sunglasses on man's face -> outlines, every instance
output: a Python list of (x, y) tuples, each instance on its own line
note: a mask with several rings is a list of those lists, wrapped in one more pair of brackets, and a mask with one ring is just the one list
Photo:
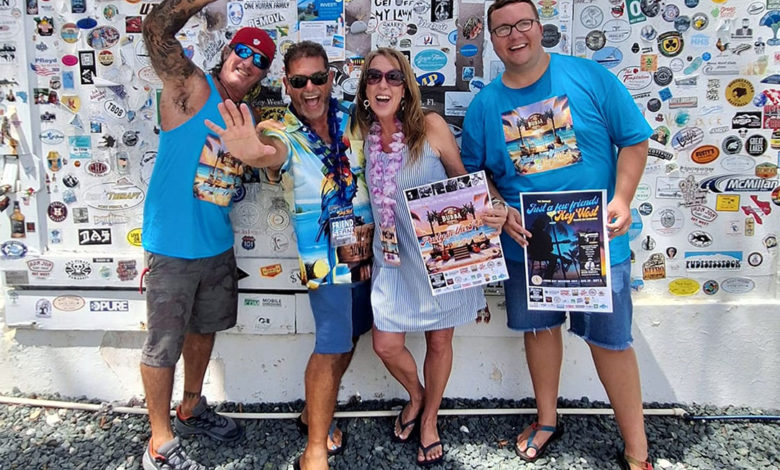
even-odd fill
[(234, 51), (239, 58), (244, 59), (252, 56), (252, 61), (253, 65), (262, 70), (268, 69), (270, 65), (270, 60), (266, 56), (259, 52), (254, 52), (249, 46), (239, 43), (234, 46)]
[(405, 80), (403, 72), (401, 70), (395, 69), (388, 71), (384, 73), (377, 69), (371, 69), (366, 70), (366, 83), (370, 85), (375, 85), (381, 82), (383, 76), (389, 86), (399, 86), (403, 84)]
[(325, 71), (320, 71), (307, 76), (305, 75), (296, 75), (288, 76), (287, 79), (290, 84), (294, 88), (299, 89), (305, 87), (310, 79), (313, 85), (318, 86), (324, 85), (328, 80), (329, 76), (329, 72)]

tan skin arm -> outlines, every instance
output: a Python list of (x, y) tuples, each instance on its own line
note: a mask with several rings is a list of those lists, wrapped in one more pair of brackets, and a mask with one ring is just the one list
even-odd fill
[(503, 202), (507, 212), (506, 222), (503, 227), (507, 234), (521, 246), (524, 247), (528, 245), (528, 240), (531, 236), (531, 233), (522, 226), (522, 217), (520, 213), (517, 209), (506, 204), (490, 177), (487, 177), (487, 181), (489, 189), (492, 195)]
[(618, 155), (616, 183), (615, 192), (612, 199), (607, 206), (607, 230), (610, 238), (626, 234), (631, 224), (630, 205), (644, 170), (646, 164), (648, 148), (648, 141), (646, 140), (637, 144), (621, 148)]
[(175, 36), (191, 17), (208, 4), (216, 0), (165, 0), (153, 8), (143, 22), (143, 37), (153, 68), (164, 84), (160, 99), (160, 109), (162, 130), (169, 130), (185, 122), (200, 110), (208, 98), (210, 90), (203, 71), (185, 56), (183, 48)]
[[(263, 135), (261, 129), (273, 127), (268, 121), (264, 121), (255, 126), (252, 120), (249, 108), (244, 102), (238, 108), (230, 99), (218, 105), (218, 109), (226, 125), (225, 129), (206, 119), (204, 124), (220, 138), (225, 147), (231, 155), (246, 164), (258, 168), (269, 168), (273, 171), (272, 175), (278, 176), (278, 170), (285, 161), (288, 151), (287, 147), (281, 140)], [(283, 125), (279, 122), (277, 129), (281, 129)]]
[[(438, 114), (431, 112), (425, 115), (426, 136), (429, 144), (432, 148), (439, 156), (446, 173), (448, 177), (462, 176), (468, 173), (462, 162), (459, 149), (452, 133), (445, 120)], [(483, 217), (485, 224), (495, 229), (500, 233), (507, 217), (507, 212), (505, 208), (498, 207), (484, 212)]]

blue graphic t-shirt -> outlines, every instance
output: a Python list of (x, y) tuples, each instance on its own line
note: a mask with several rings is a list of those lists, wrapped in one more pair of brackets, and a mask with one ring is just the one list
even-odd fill
[[(338, 128), (337, 135), (341, 136), (336, 154), (332, 151), (336, 147), (326, 143), (307, 126), (289, 108), (284, 115), (285, 131), (266, 130), (267, 134), (283, 140), (288, 149), (288, 156), (282, 167), (284, 174), (282, 181), (290, 207), (294, 208), (291, 215), (294, 223), (301, 266), (301, 276), (303, 284), (312, 289), (324, 283), (349, 283), (371, 279), (372, 244), (374, 226), (365, 177), (365, 160), (362, 137), (350, 132), (350, 103), (331, 100), (331, 106), (336, 106), (336, 113), (331, 116)], [(343, 217), (343, 210), (337, 214), (335, 210), (349, 208), (354, 219), (354, 235), (357, 242), (336, 247), (331, 241), (330, 222), (332, 217)]]
[[(548, 68), (539, 80), (526, 88), (514, 89), (504, 86), (500, 75), (476, 96), (469, 107), (463, 124), (462, 159), (469, 172), (485, 169), (490, 172), (497, 188), (507, 203), (519, 209), (519, 192), (607, 189), (607, 201), (613, 198), (616, 179), (618, 149), (647, 140), (652, 131), (628, 92), (615, 76), (595, 61), (550, 53), (551, 59)], [(628, 237), (624, 235), (610, 241), (611, 264), (615, 265), (630, 258)], [(501, 233), (507, 258), (520, 261), (524, 259), (523, 249), (506, 234)]]

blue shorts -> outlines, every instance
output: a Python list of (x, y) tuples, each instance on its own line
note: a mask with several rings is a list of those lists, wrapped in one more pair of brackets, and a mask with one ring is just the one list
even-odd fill
[[(630, 284), (630, 259), (611, 267), (613, 313), (589, 312), (570, 312), (570, 331), (593, 345), (612, 350), (623, 350), (629, 348), (633, 339), (631, 334), (632, 306)], [(507, 310), (507, 324), (510, 329), (525, 332), (552, 328), (562, 325), (566, 319), (566, 312), (557, 311), (527, 310), (525, 271), (525, 263), (506, 259), (509, 279), (504, 282)]]
[(358, 337), (370, 330), (373, 322), (370, 300), (371, 282), (367, 280), (362, 282), (345, 284), (329, 284), (321, 285), (316, 289), (309, 291), (309, 299), (315, 322), (315, 344), (314, 353), (323, 354), (343, 354), (351, 351), (354, 346), (353, 339)]

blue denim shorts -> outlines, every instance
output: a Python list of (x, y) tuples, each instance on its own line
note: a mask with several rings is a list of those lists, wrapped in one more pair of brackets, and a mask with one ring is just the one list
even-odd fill
[[(613, 350), (623, 350), (629, 348), (633, 339), (631, 334), (632, 306), (630, 284), (630, 259), (611, 267), (613, 313), (591, 312), (570, 312), (570, 324), (569, 331), (581, 337), (593, 345)], [(525, 270), (525, 263), (507, 260), (509, 279), (504, 282), (507, 310), (507, 324), (510, 329), (525, 332), (553, 328), (563, 324), (566, 319), (566, 312), (559, 311), (527, 310)]]
[(327, 284), (321, 285), (316, 289), (309, 291), (309, 299), (315, 322), (315, 344), (314, 353), (323, 354), (340, 354), (350, 352), (353, 348), (353, 339), (358, 337), (370, 330), (373, 322), (372, 310), (370, 302), (371, 282), (367, 281), (345, 284)]

